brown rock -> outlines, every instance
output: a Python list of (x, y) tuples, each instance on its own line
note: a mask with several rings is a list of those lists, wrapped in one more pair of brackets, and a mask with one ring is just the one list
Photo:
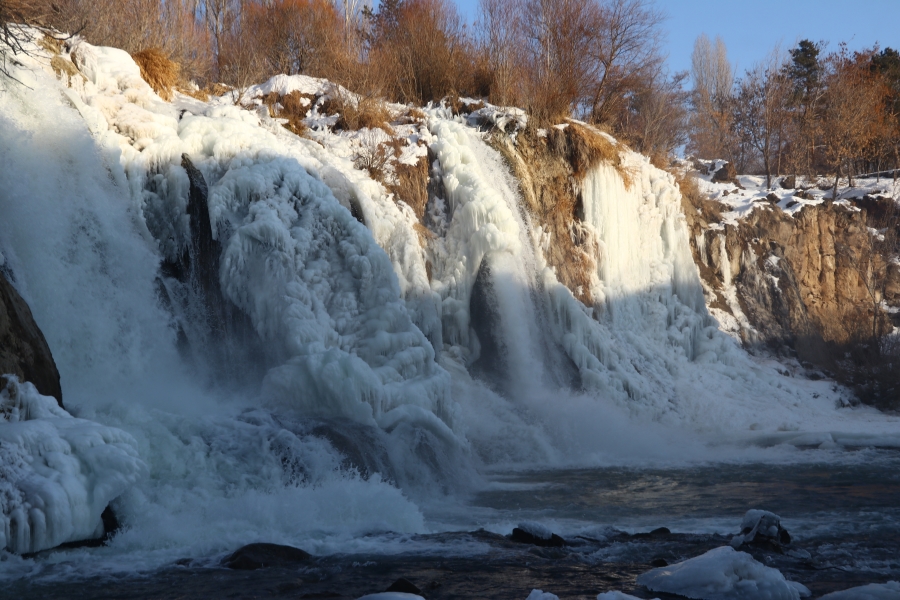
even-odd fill
[(7, 279), (4, 273), (0, 270), (0, 375), (9, 374), (17, 376), (19, 380), (31, 382), (41, 394), (54, 397), (62, 408), (62, 394), (59, 374), (46, 340), (34, 320), (30, 308)]
[(715, 182), (737, 182), (737, 173), (735, 167), (730, 163), (725, 163), (720, 169), (713, 174), (712, 181)]

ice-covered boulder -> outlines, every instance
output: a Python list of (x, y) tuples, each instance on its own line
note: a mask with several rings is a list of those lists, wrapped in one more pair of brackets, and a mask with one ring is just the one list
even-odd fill
[(560, 547), (565, 546), (565, 540), (545, 527), (536, 523), (527, 522), (520, 523), (518, 527), (514, 528), (511, 535), (511, 539), (516, 542), (530, 544), (545, 547)]
[(821, 597), (820, 600), (900, 600), (900, 582), (894, 581), (890, 581), (883, 584), (870, 584), (830, 593)]
[(767, 546), (778, 549), (791, 543), (791, 538), (787, 530), (782, 527), (780, 516), (765, 510), (752, 509), (745, 514), (741, 526), (741, 533), (732, 539), (731, 546), (736, 549), (745, 544)]
[(636, 582), (652, 591), (677, 594), (697, 600), (796, 600), (810, 595), (809, 590), (801, 584), (786, 580), (781, 572), (757, 562), (748, 553), (738, 552), (728, 545), (710, 551), (702, 555), (670, 566), (654, 569), (639, 576)]
[(0, 548), (18, 553), (30, 553), (54, 547), (63, 543), (101, 537), (104, 531), (101, 515), (109, 503), (145, 473), (146, 467), (138, 456), (135, 440), (126, 432), (90, 421), (73, 417), (59, 406), (54, 398), (41, 395), (31, 383), (19, 383), (17, 378), (11, 376), (0, 394)]

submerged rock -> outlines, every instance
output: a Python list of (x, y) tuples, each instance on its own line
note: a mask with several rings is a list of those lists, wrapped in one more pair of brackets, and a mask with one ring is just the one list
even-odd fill
[(291, 567), (311, 559), (312, 555), (300, 549), (291, 546), (266, 543), (253, 543), (240, 548), (222, 561), (222, 565), (231, 569), (240, 570), (254, 570), (262, 568), (279, 567)]
[(46, 340), (34, 320), (30, 309), (25, 301), (7, 279), (5, 274), (0, 270), (0, 376), (7, 374), (15, 375), (21, 381), (28, 381), (34, 384), (40, 394), (54, 397), (63, 408), (60, 376)]

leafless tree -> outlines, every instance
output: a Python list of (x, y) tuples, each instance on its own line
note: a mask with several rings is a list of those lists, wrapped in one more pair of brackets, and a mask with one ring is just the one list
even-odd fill
[(744, 141), (759, 154), (763, 164), (767, 187), (771, 190), (773, 169), (776, 158), (781, 155), (789, 114), (787, 108), (790, 95), (790, 85), (784, 70), (784, 60), (777, 48), (765, 60), (746, 73), (745, 77), (739, 84), (734, 113), (734, 127), (740, 139)]
[(695, 42), (692, 58), (692, 67), (691, 74), (693, 82), (692, 101), (693, 106), (692, 131), (689, 150), (701, 156), (709, 158), (728, 158), (733, 161), (735, 157), (731, 136), (731, 107), (734, 78), (733, 68), (727, 56), (727, 50), (723, 40), (717, 36), (714, 45), (704, 33)]
[(612, 123), (616, 114), (622, 114), (628, 91), (640, 88), (648, 89), (647, 84), (658, 80), (663, 58), (660, 50), (662, 39), (661, 25), (664, 17), (651, 0), (611, 0), (596, 5), (593, 16), (595, 20), (592, 24), (593, 38), (587, 47), (591, 73), (588, 94), (591, 120), (596, 123)]

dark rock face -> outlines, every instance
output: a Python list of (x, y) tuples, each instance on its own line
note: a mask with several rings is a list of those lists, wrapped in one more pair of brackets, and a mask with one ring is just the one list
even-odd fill
[(796, 176), (794, 175), (783, 177), (780, 182), (780, 186), (784, 189), (792, 189), (796, 188)]
[(63, 407), (60, 376), (45, 338), (35, 322), (29, 307), (7, 279), (4, 273), (0, 270), (0, 375), (7, 374), (16, 375), (20, 381), (32, 382), (41, 394), (56, 398), (60, 406)]
[(222, 565), (234, 570), (253, 570), (274, 567), (292, 567), (311, 559), (312, 555), (300, 549), (290, 546), (266, 543), (254, 543), (242, 547), (224, 559)]
[[(179, 348), (189, 361), (195, 360), (200, 354), (215, 381), (241, 385), (260, 380), (265, 371), (264, 364), (268, 356), (266, 347), (255, 330), (249, 317), (224, 296), (220, 285), (219, 276), (222, 247), (220, 242), (214, 237), (208, 209), (208, 187), (203, 175), (185, 153), (182, 157), (182, 167), (189, 177), (189, 194), (187, 212), (189, 218), (190, 238), (177, 258), (161, 263), (158, 285), (161, 301), (174, 313), (178, 326)], [(173, 288), (179, 288), (177, 293), (169, 293)]]

